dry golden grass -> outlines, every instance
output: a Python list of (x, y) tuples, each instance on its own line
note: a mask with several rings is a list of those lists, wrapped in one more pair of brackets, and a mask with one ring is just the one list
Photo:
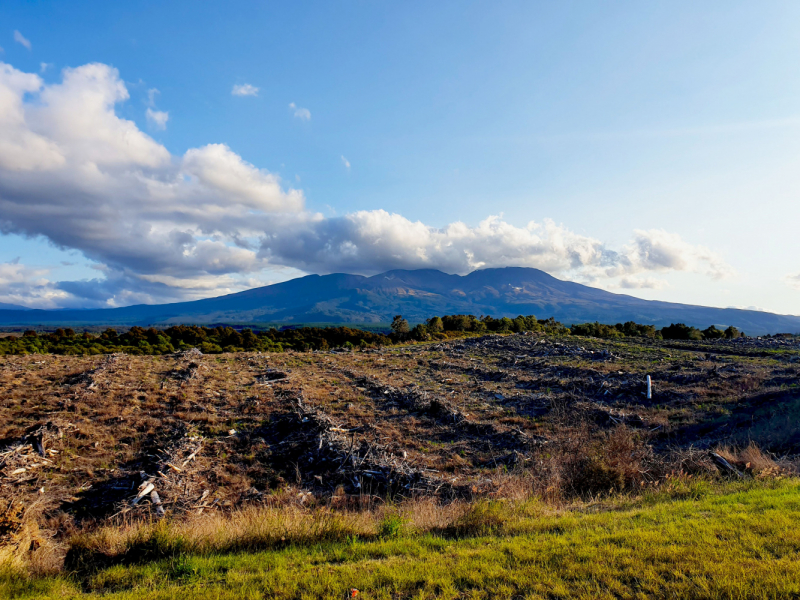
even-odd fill
[(720, 447), (715, 451), (730, 463), (744, 472), (757, 476), (763, 477), (776, 475), (782, 472), (787, 473), (794, 470), (792, 465), (786, 465), (782, 466), (767, 453), (763, 451), (751, 442), (750, 444), (742, 448), (727, 446)]
[(294, 505), (267, 507), (248, 507), (228, 513), (211, 513), (191, 516), (178, 520), (128, 520), (76, 533), (68, 541), (69, 546), (68, 567), (72, 570), (83, 570), (112, 561), (135, 562), (180, 554), (204, 555), (331, 542), (341, 542), (351, 539), (378, 539), (387, 530), (386, 523), (397, 523), (387, 529), (397, 535), (419, 535), (438, 531), (459, 536), (487, 534), (514, 519), (528, 518), (534, 514), (555, 514), (556, 510), (528, 500), (508, 501), (481, 500), (471, 501), (455, 501), (444, 504), (430, 498), (355, 510), (337, 510), (327, 506), (310, 508)]

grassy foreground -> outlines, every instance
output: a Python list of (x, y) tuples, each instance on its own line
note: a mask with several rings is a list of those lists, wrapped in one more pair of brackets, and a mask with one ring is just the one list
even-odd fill
[(623, 507), (549, 515), (536, 503), (483, 505), (478, 514), (469, 515), (487, 535), (457, 538), (432, 535), (400, 535), (391, 539), (341, 542), (258, 552), (203, 556), (182, 554), (151, 563), (112, 566), (89, 575), (32, 579), (6, 574), (0, 578), (0, 598), (146, 598), (150, 599), (341, 598), (354, 587), (365, 598), (800, 598), (800, 482), (794, 479), (777, 482), (742, 484), (735, 489), (679, 500), (671, 499), (665, 494), (647, 497)]

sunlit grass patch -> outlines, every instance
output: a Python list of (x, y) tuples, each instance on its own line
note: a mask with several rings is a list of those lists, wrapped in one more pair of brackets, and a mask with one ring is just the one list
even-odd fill
[(641, 498), (620, 509), (591, 512), (568, 510), (560, 514), (545, 513), (529, 503), (483, 503), (455, 519), (454, 523), (479, 525), (456, 535), (412, 532), (408, 529), (364, 540), (354, 535), (338, 541), (321, 541), (265, 551), (230, 553), (181, 551), (156, 561), (104, 568), (82, 579), (28, 579), (3, 576), (0, 596), (12, 598), (92, 597), (101, 593), (115, 599), (232, 598), (342, 598), (349, 588), (359, 589), (363, 598), (776, 598), (796, 598), (800, 592), (800, 488), (796, 478), (777, 482), (737, 484), (678, 501), (668, 496)]

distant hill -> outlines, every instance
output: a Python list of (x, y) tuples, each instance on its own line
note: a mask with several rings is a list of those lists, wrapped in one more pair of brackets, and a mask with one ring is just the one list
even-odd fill
[(535, 314), (539, 319), (552, 316), (566, 324), (591, 321), (610, 323), (633, 321), (661, 326), (681, 322), (699, 327), (733, 325), (752, 335), (782, 332), (800, 333), (800, 317), (736, 309), (723, 309), (639, 299), (557, 279), (540, 270), (529, 268), (502, 268), (475, 271), (465, 276), (451, 275), (435, 270), (396, 270), (369, 277), (345, 274), (311, 275), (281, 283), (215, 298), (162, 305), (139, 305), (113, 309), (75, 310), (0, 310), (0, 325), (164, 325), (180, 323), (323, 323), (338, 324), (389, 323), (393, 315), (401, 314), (413, 324), (435, 315), (464, 313), (497, 317)]

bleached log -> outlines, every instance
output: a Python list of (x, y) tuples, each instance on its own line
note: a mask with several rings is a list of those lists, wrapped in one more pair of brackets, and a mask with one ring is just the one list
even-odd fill
[(142, 489), (136, 497), (136, 498), (132, 500), (132, 505), (136, 505), (144, 496), (153, 491), (155, 486), (151, 483), (147, 483)]
[(732, 465), (724, 458), (718, 454), (714, 452), (710, 452), (710, 456), (719, 470), (727, 474), (732, 475), (740, 479), (744, 477), (744, 476), (737, 468)]
[(163, 507), (161, 503), (160, 497), (154, 488), (150, 493), (151, 503), (156, 507), (156, 511), (159, 516), (164, 516), (165, 512)]

